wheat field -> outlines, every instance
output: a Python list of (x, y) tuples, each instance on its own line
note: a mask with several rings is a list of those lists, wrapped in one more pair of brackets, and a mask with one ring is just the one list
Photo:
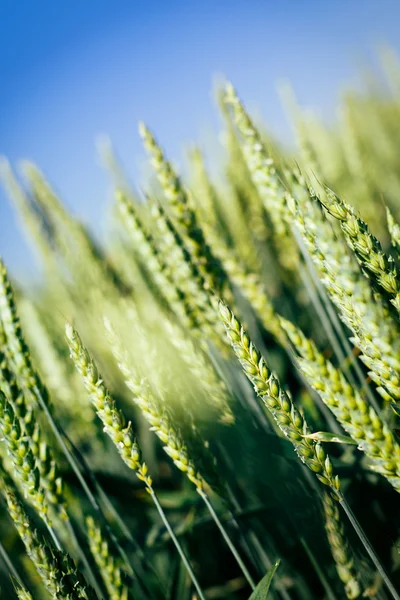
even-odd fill
[(114, 189), (109, 241), (103, 243), (97, 234), (98, 222), (85, 227), (67, 208), (38, 166), (26, 161), (16, 166), (2, 158), (0, 176), (25, 234), (34, 247), (40, 271), (34, 285), (15, 280), (2, 260), (0, 267), (0, 592), (4, 599), (211, 600), (215, 599), (282, 600), (400, 598), (399, 524), (400, 520), (400, 319), (400, 70), (393, 55), (385, 55), (377, 84), (343, 95), (337, 119), (328, 125), (304, 112), (287, 96), (297, 147), (287, 150), (255, 123), (234, 86), (226, 82), (218, 91), (221, 130), (218, 166), (195, 144), (188, 150), (186, 174), (179, 173), (146, 123), (137, 128), (152, 174), (134, 190), (110, 143), (100, 151)]

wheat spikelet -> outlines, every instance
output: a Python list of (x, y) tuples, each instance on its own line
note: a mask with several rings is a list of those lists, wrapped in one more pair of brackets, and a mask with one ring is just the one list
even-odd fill
[(48, 506), (44, 489), (41, 481), (40, 472), (38, 468), (31, 448), (25, 434), (25, 423), (19, 419), (11, 405), (2, 392), (0, 392), (0, 426), (4, 441), (8, 452), (11, 457), (17, 480), (26, 494), (28, 494), (32, 503), (46, 523), (49, 523), (48, 512)]
[(41, 578), (44, 585), (54, 600), (96, 600), (96, 596), (77, 569), (74, 563), (68, 555), (52, 548), (47, 541), (43, 538), (33, 529), (33, 525), (24, 510), (22, 505), (12, 490), (6, 489), (5, 496), (9, 513), (24, 544), (27, 552)]
[(343, 321), (353, 333), (352, 341), (362, 352), (360, 358), (370, 369), (369, 374), (378, 387), (378, 392), (387, 400), (397, 400), (400, 396), (400, 362), (398, 358), (398, 326), (393, 318), (383, 310), (382, 306), (374, 301), (367, 281), (355, 266), (349, 256), (345, 253), (329, 224), (323, 218), (316, 222), (308, 216), (308, 210), (300, 211), (293, 198), (291, 205), (297, 226), (306, 245), (320, 278), (330, 297), (339, 310)]
[[(219, 107), (224, 120), (223, 141), (228, 157), (227, 163), (225, 167), (228, 179), (238, 203), (237, 210), (232, 215), (228, 205), (230, 223), (235, 220), (236, 241), (239, 245), (241, 255), (251, 269), (256, 269), (257, 265), (254, 259), (254, 241), (263, 243), (271, 237), (270, 223), (267, 224), (266, 213), (262, 200), (249, 170), (249, 166), (244, 155), (244, 149), (234, 122), (230, 113), (229, 105), (225, 100), (225, 92), (222, 87), (219, 94)], [(246, 238), (247, 244), (239, 242), (242, 236)], [(249, 223), (250, 228), (243, 226), (244, 223)]]
[(0, 319), (2, 323), (7, 344), (4, 350), (6, 352), (20, 382), (21, 387), (29, 393), (31, 397), (35, 397), (38, 390), (46, 402), (48, 401), (47, 391), (42, 384), (32, 364), (29, 349), (24, 338), (16, 308), (13, 290), (4, 264), (0, 259)]
[(92, 517), (86, 517), (86, 525), (89, 541), (90, 549), (94, 559), (99, 569), (109, 595), (110, 600), (128, 600), (128, 590), (123, 581), (121, 571), (116, 558), (111, 554), (108, 542), (99, 526), (95, 522)]
[(203, 478), (189, 456), (188, 449), (182, 437), (181, 433), (174, 425), (166, 408), (151, 391), (149, 386), (146, 381), (141, 378), (131, 365), (129, 359), (119, 343), (113, 330), (110, 323), (105, 319), (105, 325), (108, 331), (110, 339), (112, 352), (123, 375), (127, 386), (133, 394), (133, 400), (141, 410), (145, 418), (150, 424), (152, 429), (162, 442), (165, 451), (172, 459), (179, 470), (186, 474), (189, 479), (197, 488), (202, 489), (204, 485)]
[(356, 256), (365, 273), (367, 273), (372, 283), (385, 299), (386, 297), (400, 314), (400, 274), (391, 256), (385, 254), (379, 241), (370, 232), (367, 225), (356, 213), (355, 209), (341, 199), (330, 189), (326, 187), (326, 198), (319, 200), (330, 214), (340, 221), (341, 227), (349, 244)]
[(177, 289), (171, 276), (171, 271), (168, 267), (153, 237), (146, 229), (137, 212), (133, 202), (129, 200), (127, 196), (120, 190), (116, 190), (116, 200), (118, 208), (123, 219), (124, 224), (132, 236), (138, 251), (142, 257), (161, 293), (165, 298), (171, 308), (186, 327), (196, 327), (197, 325), (193, 310), (183, 298), (183, 292)]
[(314, 472), (322, 483), (330, 487), (335, 498), (340, 498), (340, 485), (338, 477), (334, 476), (331, 462), (321, 445), (306, 437), (310, 432), (304, 417), (300, 414), (289, 396), (281, 387), (276, 377), (272, 374), (258, 350), (250, 340), (247, 334), (232, 312), (227, 306), (220, 302), (219, 308), (220, 314), (235, 353), (239, 360), (246, 375), (253, 385), (256, 392), (272, 415), (285, 436), (289, 438), (302, 462), (307, 465), (310, 470)]
[(400, 447), (389, 428), (376, 412), (346, 380), (342, 372), (334, 367), (317, 349), (314, 343), (305, 337), (303, 333), (290, 322), (281, 317), (281, 323), (296, 351), (300, 355), (299, 366), (312, 387), (318, 392), (324, 402), (331, 410), (343, 427), (357, 443), (359, 448), (370, 458), (373, 469), (386, 477), (396, 490), (400, 492)]
[(343, 522), (342, 522), (337, 504), (332, 499), (328, 493), (323, 493), (323, 504), (325, 519), (325, 527), (328, 539), (339, 577), (344, 584), (346, 595), (349, 600), (353, 600), (361, 595), (361, 589), (357, 573), (354, 566), (354, 559), (349, 544), (345, 535)]
[(141, 453), (139, 445), (136, 441), (132, 430), (131, 423), (127, 423), (123, 414), (116, 406), (114, 399), (110, 396), (93, 360), (86, 348), (83, 345), (78, 333), (71, 325), (67, 323), (65, 328), (71, 356), (77, 370), (81, 375), (90, 398), (104, 426), (104, 430), (113, 441), (119, 453), (124, 461), (131, 470), (138, 471), (141, 467)]
[(34, 600), (32, 595), (27, 589), (23, 587), (19, 584), (15, 584), (15, 592), (18, 598), (18, 600)]
[(236, 124), (242, 137), (242, 147), (245, 160), (255, 186), (274, 227), (274, 239), (280, 261), (283, 267), (291, 273), (296, 273), (298, 265), (298, 252), (288, 224), (288, 210), (286, 204), (285, 189), (280, 182), (274, 161), (268, 154), (261, 137), (241, 103), (232, 85), (228, 83), (225, 88), (225, 94), (224, 99), (227, 104), (232, 107)]
[(189, 246), (191, 254), (203, 277), (207, 288), (222, 290), (227, 282), (227, 278), (222, 266), (213, 254), (211, 249), (206, 240), (195, 211), (195, 207), (181, 181), (166, 158), (149, 130), (141, 123), (138, 128), (150, 157), (151, 161), (159, 180), (161, 186), (174, 214), (175, 218), (181, 227), (185, 238)]
[(219, 321), (216, 319), (215, 310), (212, 304), (211, 297), (207, 290), (205, 281), (197, 266), (192, 260), (182, 238), (160, 205), (152, 202), (151, 213), (162, 238), (162, 246), (165, 256), (170, 268), (169, 276), (177, 287), (184, 295), (186, 300), (191, 306), (194, 316), (202, 329), (219, 347), (225, 343), (225, 337)]

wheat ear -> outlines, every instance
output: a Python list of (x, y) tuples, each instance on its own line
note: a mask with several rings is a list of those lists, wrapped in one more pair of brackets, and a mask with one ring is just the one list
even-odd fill
[(151, 202), (151, 214), (160, 234), (163, 252), (169, 267), (169, 276), (177, 288), (181, 290), (192, 309), (192, 313), (197, 322), (200, 329), (205, 333), (219, 346), (224, 346), (225, 338), (220, 324), (216, 318), (210, 295), (208, 291), (206, 282), (197, 264), (193, 261), (182, 237), (159, 203)]
[(254, 184), (274, 227), (274, 238), (280, 262), (285, 269), (292, 273), (297, 272), (299, 256), (298, 250), (288, 224), (288, 218), (289, 214), (286, 203), (285, 190), (279, 178), (273, 159), (269, 156), (262, 139), (238, 97), (233, 85), (228, 83), (225, 88), (224, 100), (232, 108), (236, 124), (241, 135), (243, 155)]
[[(98, 371), (96, 364), (86, 348), (83, 344), (78, 333), (71, 325), (66, 323), (66, 334), (70, 350), (70, 354), (77, 370), (81, 374), (85, 387), (98, 415), (104, 426), (104, 430), (109, 436), (115, 445), (122, 459), (128, 467), (136, 473), (137, 478), (144, 483), (156, 506), (163, 521), (166, 526), (175, 545), (182, 559), (201, 600), (206, 600), (188, 560), (171, 527), (165, 515), (152, 486), (152, 479), (148, 472), (148, 467), (142, 460), (141, 449), (134, 435), (131, 423), (127, 423), (123, 412), (117, 408), (115, 401), (110, 395)], [(171, 450), (176, 454), (176, 449), (171, 446)]]
[(338, 575), (345, 587), (345, 592), (348, 599), (353, 600), (357, 598), (361, 595), (361, 588), (357, 572), (354, 566), (354, 558), (344, 531), (344, 526), (340, 516), (338, 505), (332, 499), (329, 494), (324, 493), (323, 498), (323, 504), (325, 519), (325, 527)]
[(370, 233), (368, 226), (357, 214), (354, 208), (340, 198), (329, 188), (325, 188), (326, 196), (320, 200), (327, 211), (338, 220), (349, 244), (365, 273), (367, 273), (373, 285), (380, 292), (383, 297), (388, 299), (400, 314), (400, 274), (392, 257), (384, 252), (380, 243), (376, 237)]
[(313, 342), (305, 337), (303, 333), (289, 321), (281, 318), (281, 323), (283, 328), (299, 356), (298, 363), (302, 372), (310, 384), (319, 394), (324, 402), (330, 409), (344, 428), (357, 443), (359, 448), (371, 459), (373, 469), (386, 477), (396, 490), (400, 493), (400, 447), (386, 423), (379, 416), (375, 411), (346, 380), (342, 372), (334, 367), (318, 350)]
[(92, 517), (86, 517), (86, 525), (91, 553), (98, 567), (110, 598), (110, 600), (129, 600), (128, 588), (124, 584), (120, 567), (116, 558), (111, 553), (109, 544), (102, 529), (97, 525)]
[(93, 590), (88, 586), (83, 577), (78, 571), (70, 556), (51, 547), (48, 542), (35, 531), (31, 522), (25, 512), (21, 503), (12, 491), (6, 489), (5, 496), (9, 513), (32, 561), (44, 585), (54, 600), (96, 600), (96, 596)]
[(194, 260), (204, 278), (207, 288), (222, 290), (227, 283), (227, 277), (219, 260), (213, 255), (212, 251), (205, 238), (204, 233), (198, 221), (194, 205), (189, 196), (189, 192), (185, 188), (169, 162), (165, 158), (164, 154), (154, 137), (144, 124), (140, 123), (139, 128), (145, 147), (151, 157), (151, 161), (161, 186), (174, 214), (175, 219), (179, 224)]
[[(360, 358), (370, 370), (369, 374), (378, 387), (377, 390), (384, 399), (396, 401), (400, 396), (400, 363), (396, 356), (398, 349), (393, 353), (393, 347), (398, 348), (398, 326), (391, 316), (385, 313), (382, 306), (374, 302), (368, 282), (357, 269), (350, 257), (345, 254), (329, 223), (321, 219), (317, 227), (309, 217), (307, 210), (301, 211), (292, 197), (291, 205), (296, 224), (306, 245), (321, 280), (333, 302), (340, 312), (343, 321), (353, 333), (352, 341), (362, 352)], [(316, 233), (318, 228), (318, 238)]]
[(7, 270), (2, 260), (0, 258), (0, 319), (2, 323), (7, 342), (6, 350), (8, 353), (10, 361), (16, 374), (22, 388), (27, 391), (31, 398), (37, 395), (35, 390), (39, 390), (45, 402), (49, 402), (47, 392), (42, 384), (38, 375), (34, 369), (31, 360), (29, 349), (24, 338), (16, 308), (13, 290), (7, 274)]
[(330, 487), (335, 498), (340, 499), (340, 485), (338, 477), (333, 474), (333, 468), (329, 456), (326, 455), (322, 445), (306, 437), (310, 432), (304, 417), (298, 411), (290, 397), (281, 386), (277, 378), (272, 374), (263, 358), (248, 336), (246, 332), (229, 308), (221, 301), (219, 305), (219, 311), (234, 351), (242, 366), (244, 372), (253, 385), (256, 392), (270, 412), (284, 434), (292, 443), (300, 459), (310, 470), (314, 472), (322, 483)]

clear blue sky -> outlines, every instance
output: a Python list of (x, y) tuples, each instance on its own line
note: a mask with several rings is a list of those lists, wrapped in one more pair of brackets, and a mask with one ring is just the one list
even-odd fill
[[(3, 0), (0, 4), (0, 152), (14, 162), (26, 157), (36, 161), (56, 186), (67, 204), (86, 221), (103, 228), (110, 186), (96, 156), (94, 140), (100, 133), (109, 134), (125, 164), (134, 174), (144, 157), (137, 134), (137, 122), (140, 118), (150, 125), (173, 159), (179, 158), (181, 150), (190, 140), (203, 138), (206, 129), (218, 123), (210, 93), (216, 75), (223, 74), (232, 80), (247, 104), (261, 113), (274, 132), (286, 134), (285, 118), (276, 91), (276, 82), (283, 77), (291, 81), (301, 103), (322, 108), (326, 114), (333, 110), (341, 84), (355, 80), (359, 60), (371, 57), (374, 47), (385, 41), (399, 51), (400, 3), (396, 0), (203, 0), (192, 1), (85, 0), (62, 2), (51, 0)], [(23, 242), (5, 194), (0, 190), (0, 253), (19, 276), (32, 265), (31, 252)]]

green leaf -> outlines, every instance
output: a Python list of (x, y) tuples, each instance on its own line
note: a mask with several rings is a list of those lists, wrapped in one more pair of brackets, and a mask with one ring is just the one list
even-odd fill
[(249, 598), (249, 600), (266, 600), (272, 580), (277, 569), (280, 563), (280, 559), (278, 559), (272, 567), (260, 581), (255, 589)]
[(357, 442), (350, 437), (345, 435), (335, 434), (320, 431), (305, 435), (303, 437), (317, 441), (322, 442), (333, 442), (337, 443), (346, 444), (357, 445)]

